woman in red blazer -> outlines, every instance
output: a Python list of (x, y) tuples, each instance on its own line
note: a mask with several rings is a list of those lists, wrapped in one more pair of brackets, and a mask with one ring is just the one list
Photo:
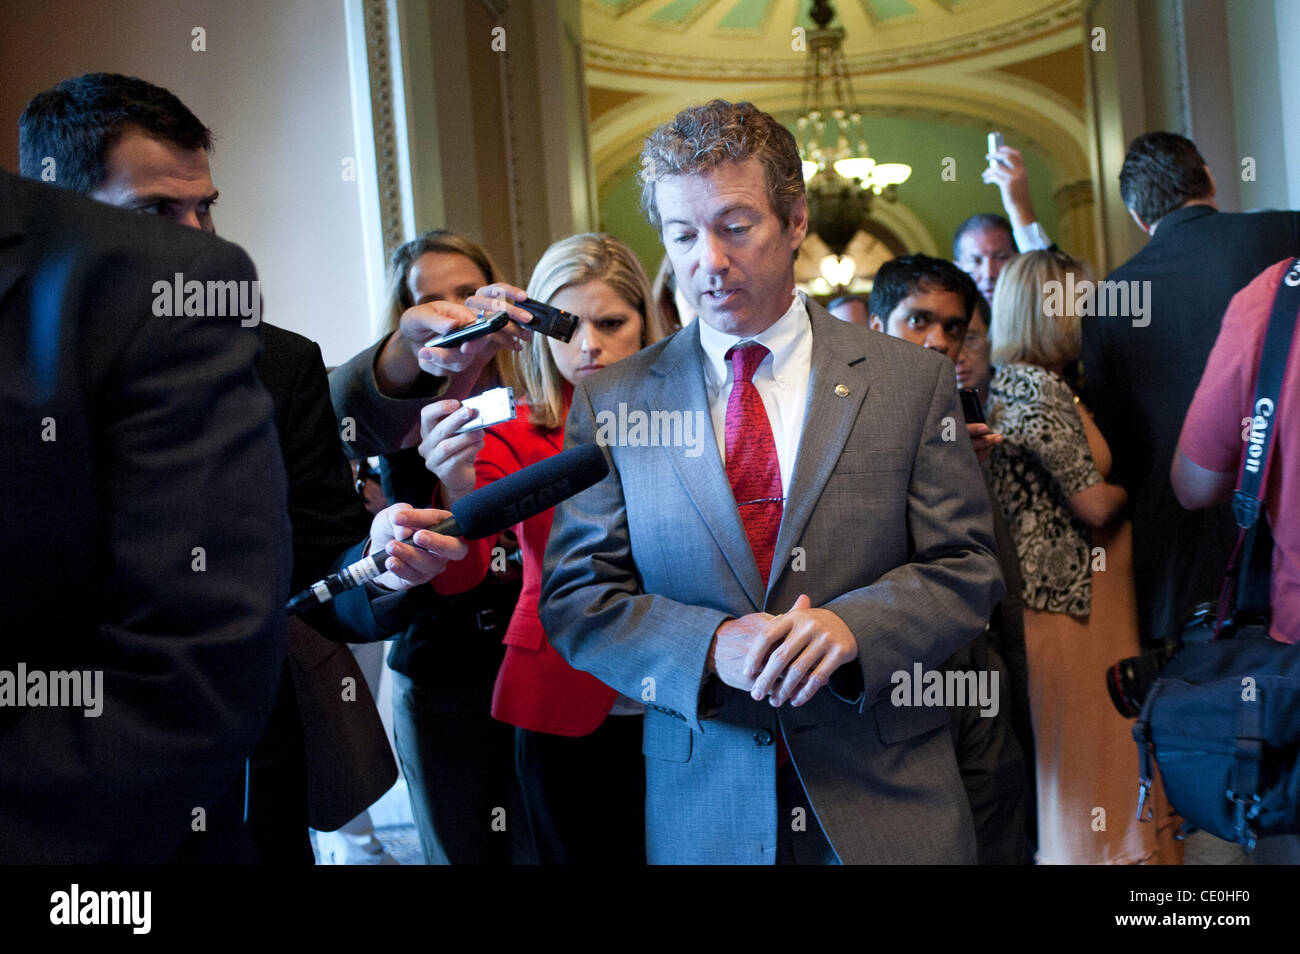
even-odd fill
[[(644, 863), (644, 766), (640, 744), (642, 707), (586, 673), (575, 670), (551, 647), (538, 617), (542, 565), (553, 514), (549, 510), (514, 526), (523, 560), (523, 588), (504, 640), (507, 650), (494, 687), (492, 716), (516, 726), (516, 760), (529, 826), (542, 863)], [(610, 236), (592, 233), (573, 236), (551, 245), (534, 270), (526, 295), (579, 316), (580, 326), (568, 344), (535, 334), (508, 365), (519, 403), (517, 420), (465, 435), (452, 436), (474, 413), (453, 401), (438, 402), (426, 409), (421, 454), (440, 480), (440, 506), (449, 506), (468, 492), (560, 452), (574, 383), (662, 338), (662, 325), (645, 272), (629, 248)], [(493, 560), (495, 539), (471, 542), (468, 558), (450, 565), (435, 581), (439, 593), (464, 592), (483, 580)], [(526, 293), (507, 285), (494, 285), (480, 293), (518, 301)]]

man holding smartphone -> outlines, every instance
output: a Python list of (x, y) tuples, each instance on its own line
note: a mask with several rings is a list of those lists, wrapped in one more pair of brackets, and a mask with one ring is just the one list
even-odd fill
[(958, 226), (953, 239), (953, 258), (957, 265), (974, 279), (981, 293), (991, 303), (998, 276), (1003, 268), (1020, 252), (1050, 248), (1054, 245), (1037, 220), (1029, 190), (1027, 169), (1021, 152), (1005, 144), (1001, 132), (990, 132), (986, 158), (990, 164), (981, 174), (982, 181), (999, 186), (1004, 208), (1009, 219), (992, 213), (982, 213), (969, 217)]

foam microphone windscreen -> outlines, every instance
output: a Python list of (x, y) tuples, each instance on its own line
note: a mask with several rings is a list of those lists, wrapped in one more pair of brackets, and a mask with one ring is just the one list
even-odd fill
[(494, 535), (561, 502), (598, 482), (608, 474), (608, 465), (600, 448), (593, 443), (576, 446), (500, 479), (460, 499), (449, 508), (464, 537), (468, 539), (479, 539)]

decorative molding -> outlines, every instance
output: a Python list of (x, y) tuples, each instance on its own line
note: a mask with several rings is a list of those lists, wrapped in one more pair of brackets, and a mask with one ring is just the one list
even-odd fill
[(390, 31), (387, 0), (362, 0), (376, 165), (376, 176), (379, 194), (380, 225), (386, 261), (403, 240), (402, 199), (394, 109), (393, 74), (390, 52)]
[(872, 206), (870, 218), (878, 222), (901, 240), (908, 249), (936, 257), (946, 258), (947, 254), (940, 246), (939, 241), (920, 220), (901, 198), (898, 202), (876, 201)]
[(1062, 216), (1074, 210), (1091, 206), (1095, 199), (1092, 181), (1086, 179), (1065, 184), (1053, 192), (1053, 198), (1059, 211)]
[[(498, 77), (502, 106), (502, 143), (506, 164), (508, 215), (511, 244), (516, 270), (522, 272), (525, 260), (523, 233), (522, 186), (520, 180), (521, 157), (519, 153), (519, 142), (515, 132), (516, 114), (511, 84), (511, 56), (508, 42), (505, 50), (497, 54)], [(506, 0), (479, 0), (493, 18), (495, 24), (504, 28), (508, 7)]]
[[(798, 78), (802, 75), (803, 58), (795, 56), (775, 58), (757, 49), (753, 57), (695, 57), (632, 49), (604, 42), (588, 35), (584, 43), (587, 67), (622, 73), (643, 73), (655, 76), (685, 79), (762, 80)], [(848, 71), (852, 76), (920, 66), (970, 57), (1004, 46), (1023, 43), (1081, 22), (1081, 3), (1070, 2), (1038, 14), (969, 34), (938, 41), (847, 56)]]

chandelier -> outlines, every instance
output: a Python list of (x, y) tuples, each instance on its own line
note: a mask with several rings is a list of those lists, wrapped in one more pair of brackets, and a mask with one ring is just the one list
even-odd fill
[(843, 50), (844, 29), (827, 27), (836, 14), (828, 0), (813, 0), (810, 16), (818, 28), (807, 33), (808, 56), (802, 93), (801, 112), (795, 123), (808, 199), (811, 230), (820, 236), (832, 253), (821, 262), (822, 276), (832, 285), (848, 285), (855, 272), (855, 264), (844, 252), (869, 212), (875, 195), (894, 202), (898, 185), (910, 178), (912, 167), (903, 163), (879, 163), (870, 157)]

